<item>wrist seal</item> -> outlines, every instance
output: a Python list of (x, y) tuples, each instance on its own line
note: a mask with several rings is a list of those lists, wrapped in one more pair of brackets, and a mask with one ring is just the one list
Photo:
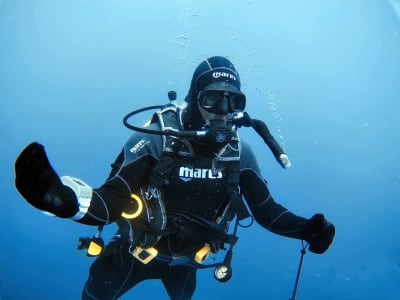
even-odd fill
[(78, 201), (79, 206), (79, 210), (75, 215), (70, 218), (73, 220), (79, 220), (84, 217), (88, 210), (92, 197), (93, 189), (87, 184), (80, 179), (69, 176), (62, 176), (60, 179), (64, 185), (72, 189), (76, 196)]

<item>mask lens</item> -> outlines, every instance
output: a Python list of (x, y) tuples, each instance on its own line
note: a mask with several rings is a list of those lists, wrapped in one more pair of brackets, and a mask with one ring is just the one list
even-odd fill
[(206, 92), (205, 92), (201, 99), (201, 106), (206, 109), (211, 109), (217, 107), (218, 103), (219, 103), (223, 96), (223, 95), (221, 92), (217, 91), (208, 91)]
[(199, 95), (200, 105), (207, 110), (216, 113), (227, 113), (219, 110), (222, 106), (220, 101), (228, 101), (229, 107), (229, 113), (236, 112), (240, 112), (244, 110), (246, 102), (246, 98), (243, 94), (239, 94), (223, 91), (209, 90)]
[(231, 110), (234, 112), (239, 112), (244, 111), (246, 102), (246, 99), (244, 95), (242, 94), (231, 94), (229, 98), (229, 102)]

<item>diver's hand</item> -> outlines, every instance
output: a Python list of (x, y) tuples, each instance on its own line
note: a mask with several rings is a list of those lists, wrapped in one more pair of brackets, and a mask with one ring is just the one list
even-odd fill
[(41, 144), (34, 142), (27, 146), (18, 157), (15, 163), (15, 184), (17, 189), (27, 202), (37, 208), (54, 214), (60, 217), (71, 217), (77, 212), (78, 208), (76, 198), (72, 190), (62, 184), (60, 178), (52, 167), (48, 159), (44, 148)]
[(44, 200), (45, 195), (50, 185), (58, 176), (50, 164), (43, 146), (41, 144), (34, 142), (27, 146), (18, 157), (15, 163), (15, 184), (17, 189), (24, 198), (32, 205), (39, 209), (46, 210), (46, 206)]
[(335, 234), (335, 226), (326, 220), (323, 214), (316, 214), (309, 220), (308, 220), (305, 226), (305, 239), (309, 244), (309, 250), (314, 253), (318, 254), (322, 254), (328, 249), (332, 242)]

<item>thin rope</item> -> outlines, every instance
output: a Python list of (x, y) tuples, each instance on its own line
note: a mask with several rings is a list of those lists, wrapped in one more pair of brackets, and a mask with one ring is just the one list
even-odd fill
[(301, 255), (298, 269), (296, 279), (293, 290), (291, 298), (288, 300), (295, 300), (298, 288), (299, 281), (303, 263), (304, 257), (304, 256), (306, 253), (306, 249), (308, 246), (309, 245), (302, 240), (302, 244)]

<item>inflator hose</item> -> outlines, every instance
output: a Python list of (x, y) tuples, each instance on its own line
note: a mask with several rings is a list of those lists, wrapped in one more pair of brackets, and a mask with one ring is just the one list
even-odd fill
[(244, 112), (242, 118), (235, 120), (235, 124), (239, 127), (243, 126), (248, 127), (252, 127), (260, 136), (268, 146), (272, 152), (277, 161), (281, 164), (282, 167), (287, 168), (290, 166), (287, 156), (285, 152), (272, 135), (269, 130), (267, 126), (263, 121), (256, 119), (252, 119), (247, 112)]

